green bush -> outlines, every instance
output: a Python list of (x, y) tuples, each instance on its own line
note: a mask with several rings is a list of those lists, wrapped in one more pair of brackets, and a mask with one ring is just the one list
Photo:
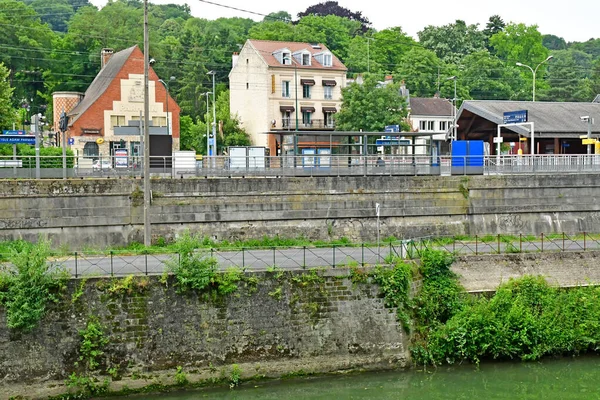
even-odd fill
[(184, 292), (188, 290), (195, 290), (200, 291), (209, 287), (213, 281), (217, 268), (217, 262), (215, 258), (209, 257), (205, 251), (198, 250), (198, 242), (202, 240), (188, 233), (184, 233), (175, 244), (175, 248), (177, 255), (167, 262), (167, 270), (172, 273), (175, 277), (179, 291)]
[(468, 361), (478, 363), (483, 359), (510, 359), (537, 360), (544, 356), (551, 355), (576, 354), (600, 349), (600, 287), (584, 287), (569, 289), (559, 289), (550, 287), (542, 277), (526, 276), (509, 282), (501, 286), (491, 299), (480, 298), (467, 302), (464, 307), (443, 325), (432, 331), (429, 336), (426, 351), (412, 352), (426, 361), (436, 364)]
[(0, 272), (0, 303), (6, 308), (8, 328), (30, 332), (44, 316), (49, 302), (59, 302), (59, 289), (63, 288), (69, 277), (68, 271), (48, 263), (47, 259), (50, 253), (50, 242), (41, 239), (36, 245), (18, 246), (12, 249), (8, 259), (15, 268), (7, 267)]
[[(56, 147), (46, 147), (44, 148), (40, 148), (40, 168), (62, 168), (62, 148)], [(18, 155), (22, 160), (22, 164), (24, 168), (35, 168), (36, 164), (35, 159), (35, 148), (32, 146), (18, 146)], [(66, 158), (67, 168), (72, 168), (74, 164), (74, 154), (71, 149), (67, 149), (66, 152), (67, 160)]]

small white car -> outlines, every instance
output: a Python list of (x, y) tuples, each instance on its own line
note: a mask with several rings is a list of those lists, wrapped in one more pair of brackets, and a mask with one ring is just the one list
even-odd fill
[(95, 160), (92, 166), (93, 170), (110, 170), (112, 169), (112, 165), (110, 160)]

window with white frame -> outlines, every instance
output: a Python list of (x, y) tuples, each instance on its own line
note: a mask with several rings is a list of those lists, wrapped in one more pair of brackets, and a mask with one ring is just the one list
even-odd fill
[(287, 98), (291, 97), (290, 96), (290, 81), (282, 81), (282, 97)]
[(446, 121), (440, 121), (440, 131), (446, 131), (448, 126), (448, 122)]
[(310, 66), (311, 64), (311, 54), (309, 53), (303, 53), (302, 56), (302, 65), (306, 66)]
[(287, 65), (291, 65), (292, 61), (291, 60), (291, 53), (287, 52), (283, 52), (282, 55), (282, 64)]
[(329, 67), (332, 66), (332, 55), (327, 53), (326, 53), (324, 54), (323, 55), (323, 66)]
[(427, 126), (427, 121), (421, 120), (423, 121), (419, 121), (419, 130), (421, 131), (425, 131)]
[(427, 130), (430, 131), (434, 131), (435, 129), (435, 121), (427, 121)]
[(323, 87), (324, 93), (324, 99), (332, 99), (333, 95), (333, 87), (331, 86), (325, 86)]
[(303, 98), (308, 99), (312, 98), (311, 97), (311, 85), (305, 84), (303, 86)]

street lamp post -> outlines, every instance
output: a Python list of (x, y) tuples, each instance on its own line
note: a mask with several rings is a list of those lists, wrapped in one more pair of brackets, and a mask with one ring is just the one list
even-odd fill
[[(210, 130), (208, 122), (208, 117), (206, 122), (207, 130), (206, 136), (207, 140), (207, 156), (209, 155), (210, 143)], [(206, 95), (207, 111), (207, 115), (209, 111), (209, 96), (213, 93), (211, 92), (207, 92), (202, 95)]]
[[(162, 83), (166, 90), (165, 102), (166, 106), (166, 119), (167, 131), (167, 135), (170, 135), (169, 112), (168, 108), (169, 100), (169, 87), (168, 83), (161, 79), (157, 80)], [(176, 78), (172, 75), (169, 79), (170, 82), (175, 80)]]
[(217, 149), (216, 126), (216, 99), (215, 82), (215, 78), (216, 72), (214, 71), (210, 71), (206, 74), (211, 75), (212, 75), (212, 81), (213, 89), (212, 93), (213, 97), (213, 115), (212, 130), (213, 138), (212, 147), (212, 151), (208, 151), (210, 155), (217, 155)]
[(535, 69), (534, 69), (528, 65), (517, 62), (516, 65), (521, 67), (525, 67), (529, 69), (532, 73), (533, 75), (532, 96), (532, 101), (535, 102), (535, 98), (536, 80), (536, 75), (537, 71), (540, 66), (553, 58), (552, 54), (543, 61), (538, 64)]
[(144, 247), (149, 247), (151, 243), (150, 195), (151, 197), (149, 173), (150, 175), (149, 160), (150, 147), (149, 138), (149, 51), (148, 13), (148, 1), (144, 0), (144, 113), (143, 130), (144, 142), (143, 165), (144, 196)]
[(454, 96), (452, 100), (452, 136), (451, 141), (456, 139), (457, 135), (456, 126), (456, 111), (457, 89), (457, 76), (452, 76), (448, 78), (445, 79), (448, 80), (454, 80)]
[[(298, 103), (298, 90), (297, 67), (297, 63), (291, 56), (282, 58), (285, 60), (290, 60), (290, 63), (294, 65), (294, 69), (295, 91), (295, 131), (298, 132), (299, 121), (298, 112), (299, 114)], [(295, 134), (293, 143), (294, 147), (294, 166), (296, 166), (297, 146), (297, 134)]]

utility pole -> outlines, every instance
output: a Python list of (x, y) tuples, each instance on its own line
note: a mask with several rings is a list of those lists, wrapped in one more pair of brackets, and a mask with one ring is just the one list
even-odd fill
[(144, 185), (144, 245), (147, 247), (151, 246), (151, 231), (150, 208), (150, 198), (151, 194), (150, 187), (150, 178), (149, 155), (150, 151), (149, 128), (149, 44), (148, 21), (148, 0), (144, 0), (144, 119), (143, 123), (144, 137), (143, 169)]
[(34, 113), (31, 117), (31, 127), (34, 132), (35, 136), (35, 153), (36, 175), (36, 179), (40, 179), (40, 143), (40, 139), (39, 134), (40, 136), (39, 115)]
[[(210, 71), (206, 74), (212, 75), (212, 84), (213, 88), (212, 92), (213, 100), (213, 111), (212, 134), (212, 151), (209, 151), (209, 155), (213, 156), (217, 156), (217, 149), (216, 126), (216, 98), (215, 83), (215, 79), (216, 71)], [(215, 165), (215, 161), (213, 161), (213, 168)]]

